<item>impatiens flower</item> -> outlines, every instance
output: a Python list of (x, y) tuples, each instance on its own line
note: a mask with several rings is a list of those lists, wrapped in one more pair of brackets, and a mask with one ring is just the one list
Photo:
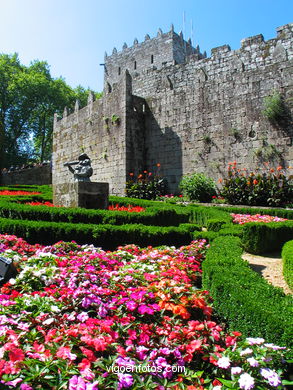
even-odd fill
[(226, 368), (230, 367), (230, 359), (227, 357), (221, 357), (218, 361), (218, 367), (225, 369), (228, 369)]
[(71, 353), (71, 349), (70, 347), (66, 347), (64, 346), (59, 348), (56, 354), (57, 357), (64, 359), (75, 360), (77, 357), (77, 355)]
[(84, 322), (88, 320), (89, 316), (87, 312), (81, 312), (81, 313), (77, 315), (77, 319), (81, 322)]
[(251, 348), (247, 348), (245, 349), (244, 350), (240, 352), (240, 356), (243, 356), (248, 355), (254, 352), (253, 351)]
[(287, 347), (282, 347), (275, 345), (271, 343), (265, 343), (264, 346), (271, 349), (276, 350), (274, 351), (281, 350), (285, 350), (286, 348)]
[(252, 358), (248, 358), (247, 360), (251, 367), (258, 367), (259, 365), (259, 363), (255, 358), (251, 357)]
[(250, 375), (248, 373), (244, 373), (242, 374), (241, 374), (239, 379), (238, 381), (240, 389), (246, 390), (250, 390), (254, 388), (254, 378)]
[(6, 382), (5, 385), (6, 385), (10, 386), (15, 387), (20, 383), (22, 382), (22, 379), (20, 378), (16, 378), (18, 379), (15, 379), (11, 381)]
[(268, 368), (262, 368), (260, 371), (260, 373), (264, 378), (268, 380), (269, 384), (274, 387), (276, 387), (280, 385), (281, 383), (281, 379), (275, 371)]
[(234, 375), (238, 375), (242, 372), (242, 368), (240, 367), (232, 367), (231, 370), (231, 374)]
[(118, 387), (119, 389), (131, 387), (134, 382), (134, 381), (133, 377), (129, 374), (125, 374), (119, 373), (118, 375), (119, 383)]
[(263, 344), (265, 340), (262, 338), (246, 338), (246, 341), (251, 345), (259, 345)]
[(34, 390), (32, 389), (34, 388), (29, 385), (25, 383), (22, 383), (20, 386), (20, 390)]

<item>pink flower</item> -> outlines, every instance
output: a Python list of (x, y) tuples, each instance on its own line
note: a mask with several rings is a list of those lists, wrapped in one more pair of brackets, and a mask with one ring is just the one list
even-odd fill
[(77, 355), (71, 353), (71, 348), (69, 347), (60, 347), (57, 352), (56, 355), (58, 357), (64, 359), (68, 359), (72, 361), (76, 359), (77, 357)]

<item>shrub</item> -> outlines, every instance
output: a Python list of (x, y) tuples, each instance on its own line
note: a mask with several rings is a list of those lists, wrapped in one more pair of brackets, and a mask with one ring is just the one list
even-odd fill
[(147, 207), (147, 209), (139, 213), (129, 213), (124, 211), (97, 210), (77, 208), (57, 208), (44, 206), (34, 206), (4, 202), (0, 200), (0, 217), (5, 218), (25, 219), (28, 220), (78, 223), (105, 224), (116, 224), (118, 225), (132, 223), (138, 223), (147, 225), (176, 226), (181, 223), (188, 222), (189, 218), (187, 210), (171, 207), (166, 205), (162, 207), (159, 205)]
[(276, 222), (266, 223), (248, 223), (243, 225), (243, 232), (242, 243), (245, 250), (251, 253), (256, 254), (261, 254), (276, 251), (281, 251), (283, 244), (292, 239), (293, 235), (293, 221), (285, 221), (287, 222), (282, 222), (274, 223)]
[(133, 173), (130, 173), (130, 179), (126, 183), (126, 193), (128, 197), (137, 198), (141, 199), (154, 200), (159, 197), (167, 193), (167, 184), (165, 179), (161, 177), (158, 173), (153, 176), (151, 172), (145, 171), (136, 177), (135, 177)]
[(283, 269), (283, 274), (286, 281), (289, 287), (293, 290), (293, 240), (286, 242), (282, 249)]
[(212, 179), (207, 177), (201, 173), (195, 173), (193, 174), (184, 176), (180, 183), (180, 188), (185, 196), (191, 201), (206, 202), (210, 202), (213, 196), (216, 196), (216, 187), (215, 183)]
[(281, 166), (277, 167), (277, 169), (269, 168), (265, 165), (264, 171), (258, 173), (252, 172), (250, 173), (246, 170), (237, 169), (236, 162), (228, 164), (228, 177), (223, 180), (223, 187), (220, 194), (227, 199), (230, 204), (235, 204), (269, 206), (283, 206), (292, 201), (293, 193), (293, 187), (291, 181), (291, 176), (286, 177), (285, 172)]
[(23, 220), (0, 218), (0, 231), (10, 234), (21, 236), (31, 243), (51, 244), (60, 240), (69, 241), (73, 240), (80, 244), (93, 244), (102, 248), (111, 250), (116, 248), (120, 245), (129, 244), (136, 244), (144, 247), (150, 245), (154, 246), (165, 245), (171, 245), (178, 246), (190, 243), (193, 237), (193, 233), (189, 226), (184, 226), (175, 227), (149, 226), (138, 224), (127, 224), (115, 226), (116, 225), (104, 224), (96, 225), (92, 224), (72, 223)]
[(264, 279), (250, 268), (248, 263), (241, 258), (242, 251), (239, 237), (217, 237), (213, 241), (203, 264), (203, 287), (208, 290), (213, 298), (216, 314), (226, 321), (232, 330), (236, 329), (242, 332), (244, 336), (255, 337), (263, 337), (268, 341), (292, 347), (292, 339), (291, 335), (292, 323), (292, 296), (286, 296), (281, 289), (272, 286)]
[(286, 109), (281, 94), (277, 91), (273, 91), (272, 95), (264, 98), (264, 110), (263, 108), (262, 114), (271, 122), (277, 122), (281, 120), (285, 115), (286, 117)]

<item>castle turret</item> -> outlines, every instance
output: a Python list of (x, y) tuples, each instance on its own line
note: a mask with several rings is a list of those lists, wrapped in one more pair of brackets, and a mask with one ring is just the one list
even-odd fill
[(160, 28), (156, 37), (152, 38), (147, 34), (144, 41), (140, 43), (134, 38), (133, 46), (129, 47), (124, 42), (123, 49), (119, 52), (115, 47), (111, 56), (105, 56), (105, 69), (104, 80), (105, 92), (109, 91), (109, 85), (111, 86), (119, 81), (125, 72), (127, 70), (132, 77), (136, 74), (149, 69), (160, 69), (165, 66), (184, 63), (189, 55), (197, 55), (199, 59), (203, 57), (198, 48), (193, 47), (190, 39), (187, 41), (184, 40), (182, 33), (179, 35), (175, 33), (172, 24), (170, 31), (164, 34)]

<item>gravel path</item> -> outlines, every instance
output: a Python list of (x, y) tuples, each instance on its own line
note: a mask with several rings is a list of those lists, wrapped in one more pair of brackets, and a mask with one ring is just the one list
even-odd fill
[(259, 273), (273, 285), (277, 287), (281, 287), (284, 290), (285, 294), (293, 294), (293, 291), (289, 287), (284, 279), (282, 271), (282, 261), (280, 253), (271, 254), (266, 257), (255, 255), (244, 252), (242, 258), (246, 260), (250, 263), (252, 269)]

